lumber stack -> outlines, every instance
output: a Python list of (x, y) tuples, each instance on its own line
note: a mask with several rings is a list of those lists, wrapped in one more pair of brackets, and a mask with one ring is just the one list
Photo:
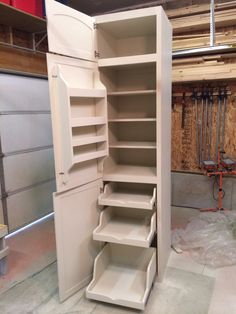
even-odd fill
[(176, 83), (177, 82), (189, 82), (205, 80), (211, 80), (236, 79), (236, 54), (228, 54), (226, 55), (218, 55), (198, 57), (188, 58), (179, 59), (173, 60), (172, 81)]
[[(205, 32), (207, 33), (188, 34), (176, 35), (173, 36), (173, 51), (186, 49), (197, 48), (203, 47), (210, 46), (210, 36), (209, 32)], [(227, 44), (232, 45), (236, 44), (236, 29), (231, 27), (226, 30), (219, 31), (215, 33), (215, 44), (218, 45), (225, 45)]]
[[(210, 15), (207, 11), (207, 13), (198, 14), (176, 18), (171, 19), (172, 26), (173, 28), (173, 32), (174, 34), (178, 34), (186, 32), (190, 32), (209, 29), (210, 21)], [(216, 11), (215, 14), (215, 21), (216, 27), (221, 27), (232, 26), (236, 24), (236, 8), (231, 9)]]

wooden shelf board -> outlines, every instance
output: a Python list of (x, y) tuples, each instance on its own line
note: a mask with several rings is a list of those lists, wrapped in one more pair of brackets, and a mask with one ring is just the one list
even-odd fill
[(106, 120), (105, 117), (86, 117), (82, 118), (72, 118), (71, 121), (71, 127), (79, 127), (84, 126), (95, 125), (106, 124)]
[(105, 142), (107, 140), (106, 136), (102, 135), (103, 136), (96, 136), (86, 137), (78, 139), (73, 139), (72, 142), (73, 147), (85, 145), (90, 144), (102, 142)]
[(118, 118), (114, 119), (109, 119), (109, 122), (149, 122), (156, 121), (156, 118)]
[(78, 156), (74, 156), (73, 160), (74, 164), (90, 160), (99, 158), (103, 157), (107, 155), (107, 151), (105, 148), (104, 150), (98, 151), (87, 153), (82, 154)]
[(106, 97), (106, 90), (104, 89), (87, 89), (73, 88), (69, 88), (69, 93), (70, 97), (79, 97), (96, 98), (102, 98)]
[(157, 54), (153, 54), (137, 55), (133, 56), (117, 57), (113, 58), (109, 58), (99, 59), (98, 62), (98, 66), (101, 67), (119, 67), (137, 65), (142, 64), (144, 65), (149, 64), (156, 63), (157, 59)]
[[(146, 211), (142, 212), (142, 215), (137, 216), (135, 210), (131, 209), (133, 213), (128, 215), (129, 216), (120, 214), (120, 208), (108, 207), (100, 214), (100, 219), (99, 226), (94, 230), (93, 235), (93, 239), (98, 241), (105, 242), (117, 243), (121, 244), (130, 245), (148, 248), (155, 232), (155, 223), (152, 222), (155, 218), (155, 214), (151, 212)], [(125, 210), (129, 212), (129, 208), (123, 208)]]
[(20, 10), (1, 2), (0, 3), (0, 24), (11, 26), (16, 29), (24, 31), (31, 33), (46, 31), (46, 20), (30, 14), (26, 12)]
[(156, 149), (156, 143), (154, 142), (144, 142), (126, 141), (118, 141), (118, 142), (110, 144), (109, 147), (112, 148), (136, 149)]
[(103, 179), (105, 181), (119, 182), (148, 183), (152, 184), (150, 183), (156, 184), (157, 180), (156, 172), (156, 168), (154, 167), (137, 166), (129, 165), (117, 165), (117, 166), (111, 169), (104, 172)]
[(132, 91), (124, 91), (108, 92), (107, 95), (110, 96), (125, 96), (140, 95), (144, 95), (155, 94), (156, 92), (156, 90), (134, 90)]
[[(117, 183), (108, 183), (105, 187), (104, 192), (98, 196), (98, 203), (99, 205), (108, 206), (123, 207), (128, 208), (135, 208), (152, 210), (154, 206), (156, 194), (156, 190), (154, 189), (153, 193), (144, 190), (144, 191), (140, 190), (136, 191), (137, 190), (117, 189), (112, 189), (112, 186)], [(110, 189), (108, 188), (111, 187)]]

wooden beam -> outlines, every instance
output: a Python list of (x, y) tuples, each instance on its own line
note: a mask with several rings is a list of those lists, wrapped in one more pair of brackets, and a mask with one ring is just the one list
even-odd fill
[(19, 49), (9, 48), (11, 47), (5, 47), (0, 45), (0, 68), (8, 70), (12, 70), (26, 72), (32, 74), (38, 74), (47, 75), (46, 55), (42, 54), (33, 53), (29, 52), (25, 52)]

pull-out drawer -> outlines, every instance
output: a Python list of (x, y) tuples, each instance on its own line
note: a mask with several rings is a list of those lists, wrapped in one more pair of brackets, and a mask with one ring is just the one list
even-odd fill
[(99, 241), (115, 243), (144, 247), (149, 247), (156, 231), (156, 213), (144, 210), (118, 207), (107, 207), (102, 211), (100, 215), (100, 219), (98, 227), (94, 230), (93, 235), (93, 239)]
[(99, 205), (110, 206), (126, 207), (135, 208), (139, 208), (153, 210), (156, 199), (156, 189), (153, 185), (147, 184), (142, 184), (120, 183), (111, 182), (106, 184), (104, 189), (104, 193), (100, 194), (98, 200)]
[(91, 299), (129, 307), (144, 310), (156, 272), (156, 249), (152, 248), (147, 249), (117, 244), (106, 244), (102, 251), (98, 255), (95, 260), (94, 265), (93, 279), (86, 290), (86, 296)]

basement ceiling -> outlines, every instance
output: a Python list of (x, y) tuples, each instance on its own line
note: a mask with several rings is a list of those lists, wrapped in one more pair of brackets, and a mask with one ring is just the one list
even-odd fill
[[(210, 0), (145, 0), (115, 0), (117, 1), (111, 0), (68, 0), (64, 2), (68, 3), (68, 5), (86, 14), (91, 15), (96, 15), (110, 12), (115, 11), (120, 11), (138, 8), (142, 8), (147, 7), (161, 5), (166, 9), (172, 9), (189, 6), (197, 4), (209, 3), (210, 5)], [(216, 3), (228, 2), (229, 1), (215, 0), (215, 4)], [(58, 0), (58, 1), (62, 2), (63, 1)]]

